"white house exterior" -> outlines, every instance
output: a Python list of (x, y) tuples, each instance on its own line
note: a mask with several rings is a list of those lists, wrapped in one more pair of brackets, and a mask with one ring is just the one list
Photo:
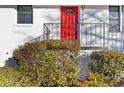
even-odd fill
[[(43, 30), (44, 24), (45, 23), (62, 23), (61, 15), (62, 16), (61, 12), (62, 6), (58, 5), (29, 5), (25, 6), (21, 5), (1, 5), (0, 8), (0, 51), (0, 66), (3, 66), (5, 61), (10, 57), (12, 57), (12, 51), (20, 45), (25, 44), (23, 43), (27, 42), (32, 39), (43, 34)], [(117, 36), (122, 32), (124, 31), (124, 7), (122, 6), (117, 6), (99, 5), (81, 5), (76, 7), (78, 7), (78, 12), (77, 20), (78, 20), (76, 24), (83, 23), (107, 23), (114, 27), (114, 29), (117, 29), (118, 33), (116, 34)], [(86, 40), (85, 36), (82, 37), (80, 36), (81, 32), (80, 30), (79, 32), (80, 25), (78, 25), (77, 35), (80, 37), (77, 39), (85, 38), (82, 40)], [(99, 33), (97, 34), (103, 33), (102, 30), (99, 32), (102, 27), (100, 29), (100, 26), (104, 26), (98, 24), (96, 28), (94, 29), (97, 29), (95, 33)], [(105, 31), (109, 31), (109, 26), (106, 26)], [(61, 29), (60, 24), (58, 30), (59, 32)], [(60, 33), (61, 35), (60, 31), (59, 34), (58, 38), (60, 39)], [(97, 41), (100, 39), (98, 38), (95, 40)], [(75, 7), (75, 6), (67, 6), (70, 7)], [(93, 24), (92, 26), (88, 25), (92, 28)], [(82, 28), (80, 29), (86, 29), (84, 28), (86, 27)], [(91, 38), (92, 40), (94, 37)], [(88, 41), (90, 38), (87, 39)], [(67, 21), (66, 19), (65, 23)]]

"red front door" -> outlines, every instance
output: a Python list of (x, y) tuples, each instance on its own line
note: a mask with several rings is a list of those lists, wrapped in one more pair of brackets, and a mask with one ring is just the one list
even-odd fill
[(61, 6), (61, 39), (77, 39), (77, 29), (78, 25), (77, 27), (78, 19), (78, 6)]

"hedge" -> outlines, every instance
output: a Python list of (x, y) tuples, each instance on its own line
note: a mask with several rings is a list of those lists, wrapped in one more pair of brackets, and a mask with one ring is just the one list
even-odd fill
[(79, 54), (80, 46), (80, 44), (78, 40), (45, 40), (43, 41), (31, 43), (27, 43), (23, 46), (19, 46), (19, 48), (14, 50), (13, 55), (13, 56), (16, 60), (19, 65), (21, 62), (26, 63), (26, 62), (30, 63), (31, 62), (35, 62), (35, 59), (44, 60), (42, 59), (45, 52), (49, 50), (54, 51), (58, 50), (58, 51), (62, 50), (63, 51), (67, 51), (67, 50), (71, 52), (72, 53), (77, 54), (75, 55)]
[(80, 45), (79, 41), (75, 40), (76, 41), (66, 40), (67, 41), (61, 40), (47, 40), (38, 42), (30, 43), (26, 43), (25, 45), (21, 46), (13, 52), (13, 56), (19, 66), (20, 67), (16, 70), (23, 76), (19, 76), (22, 77), (19, 81), (21, 86), (46, 86), (44, 87), (51, 86), (76, 86), (76, 81), (77, 83), (78, 76), (77, 76), (79, 71), (78, 64), (80, 60), (79, 55)]
[(104, 75), (106, 78), (106, 76), (110, 78), (109, 80), (110, 82), (108, 83), (112, 83), (109, 85), (113, 85), (113, 86), (117, 84), (117, 82), (118, 82), (123, 78), (124, 78), (122, 75), (124, 74), (124, 54), (116, 51), (96, 51), (92, 53), (90, 57), (91, 57), (91, 62), (90, 67), (91, 65), (91, 71), (94, 72), (98, 72), (100, 74)]

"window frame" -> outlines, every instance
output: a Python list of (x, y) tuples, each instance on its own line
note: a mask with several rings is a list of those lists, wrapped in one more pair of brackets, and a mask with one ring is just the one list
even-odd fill
[[(33, 24), (33, 9), (32, 5), (17, 5), (17, 24)], [(30, 6), (31, 8), (31, 22), (19, 22), (19, 13), (20, 15), (19, 11), (19, 7), (22, 6)], [(26, 9), (25, 11), (27, 11)], [(25, 13), (25, 15), (26, 15), (26, 14)]]
[(124, 32), (124, 14), (123, 16), (124, 12), (124, 6), (123, 4), (121, 8), (122, 16), (122, 26), (121, 24), (122, 28), (122, 32)]
[[(109, 24), (112, 19), (112, 21), (116, 20), (118, 23), (118, 28), (117, 28), (120, 32), (121, 27), (120, 26), (120, 17), (121, 15), (120, 6), (109, 6)], [(110, 14), (111, 10), (110, 12), (110, 7), (117, 7), (118, 8), (117, 13), (118, 11), (118, 19), (114, 19), (110, 18)], [(115, 26), (117, 26), (116, 24)], [(113, 26), (113, 25), (112, 24), (112, 26)]]

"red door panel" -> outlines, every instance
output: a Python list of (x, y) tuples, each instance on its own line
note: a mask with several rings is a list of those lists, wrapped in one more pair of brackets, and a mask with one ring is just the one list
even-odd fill
[(77, 39), (77, 30), (78, 16), (78, 7), (76, 6), (61, 6), (61, 39)]

